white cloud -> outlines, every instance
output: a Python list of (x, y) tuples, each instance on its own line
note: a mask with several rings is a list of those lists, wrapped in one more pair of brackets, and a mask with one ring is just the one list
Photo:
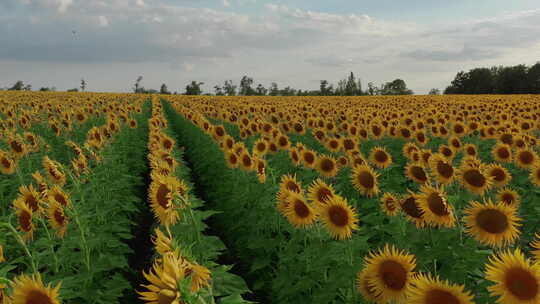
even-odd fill
[(145, 7), (145, 3), (144, 0), (136, 0), (136, 6), (141, 7)]
[(227, 0), (222, 0), (222, 5), (225, 7), (229, 7), (230, 6), (230, 2)]
[(98, 17), (98, 23), (100, 27), (107, 27), (109, 26), (109, 22), (106, 16), (101, 15), (99, 16)]
[(69, 6), (73, 4), (73, 0), (58, 0), (59, 3), (58, 8), (58, 12), (61, 13), (65, 13), (67, 10)]

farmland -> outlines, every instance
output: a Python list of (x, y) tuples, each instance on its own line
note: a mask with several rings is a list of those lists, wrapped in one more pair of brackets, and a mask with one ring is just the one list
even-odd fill
[(349, 303), (540, 303), (540, 98), (536, 95), (496, 95), (325, 97), (242, 96), (234, 97), (92, 93), (0, 92), (0, 304), (13, 303)]

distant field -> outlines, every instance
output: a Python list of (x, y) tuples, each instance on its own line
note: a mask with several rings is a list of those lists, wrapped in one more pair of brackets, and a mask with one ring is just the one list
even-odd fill
[(540, 303), (540, 118), (540, 95), (477, 95), (333, 97), (279, 97), (152, 95), (145, 94), (0, 92), (0, 304), (11, 303), (268, 303)]

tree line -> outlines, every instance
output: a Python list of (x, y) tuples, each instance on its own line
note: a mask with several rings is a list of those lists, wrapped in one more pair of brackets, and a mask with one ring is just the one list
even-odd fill
[[(255, 86), (254, 78), (245, 75), (240, 79), (239, 84), (235, 84), (232, 80), (225, 80), (223, 85), (215, 85), (213, 88), (213, 93), (207, 93), (204, 95), (227, 96), (351, 96), (374, 95), (408, 95), (413, 94), (412, 90), (408, 89), (404, 80), (398, 79), (377, 86), (370, 81), (366, 90), (362, 90), (362, 84), (361, 79), (356, 79), (355, 74), (352, 71), (346, 78), (339, 80), (336, 87), (327, 80), (321, 80), (320, 85), (318, 90), (308, 90), (296, 89), (289, 86), (280, 89), (276, 82), (272, 82), (269, 87), (265, 87), (263, 84), (259, 83)], [(141, 84), (143, 77), (139, 76), (132, 88), (133, 92), (150, 94), (154, 93), (169, 94), (178, 94), (177, 92), (171, 93), (168, 89), (166, 84), (162, 84), (160, 90), (146, 89)], [(193, 80), (185, 88), (184, 95), (203, 95), (202, 85), (205, 83)]]
[(451, 84), (444, 90), (444, 94), (540, 94), (540, 61), (530, 67), (522, 64), (513, 66), (500, 66), (476, 68), (472, 69), (467, 72), (462, 71), (458, 72)]

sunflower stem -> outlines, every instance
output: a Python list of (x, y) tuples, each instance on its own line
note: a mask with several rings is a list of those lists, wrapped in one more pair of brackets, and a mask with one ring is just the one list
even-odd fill
[(53, 240), (51, 236), (50, 232), (44, 220), (40, 217), (39, 219), (41, 224), (42, 224), (46, 232), (47, 237), (50, 243), (50, 246), (49, 246), (54, 259), (54, 269), (55, 273), (58, 273), (59, 269), (59, 265), (58, 258), (55, 251), (54, 252)]
[(35, 261), (26, 244), (16, 229), (12, 226), (10, 222), (6, 222), (8, 223), (4, 223), (4, 224), (14, 235), (16, 239), (23, 248), (26, 254), (30, 260), (33, 273), (38, 273), (37, 268), (36, 262)]
[[(73, 216), (78, 227), (81, 235), (81, 246), (83, 250), (85, 263), (87, 269), (89, 272), (91, 268), (90, 257), (90, 250), (89, 250), (85, 234), (85, 230), (79, 219), (79, 215), (78, 211), (75, 206), (75, 204), (72, 205)], [(81, 196), (81, 204), (84, 202), (82, 193), (80, 188), (80, 184), (78, 180), (73, 175), (69, 169), (67, 171), (74, 184), (78, 194)]]

